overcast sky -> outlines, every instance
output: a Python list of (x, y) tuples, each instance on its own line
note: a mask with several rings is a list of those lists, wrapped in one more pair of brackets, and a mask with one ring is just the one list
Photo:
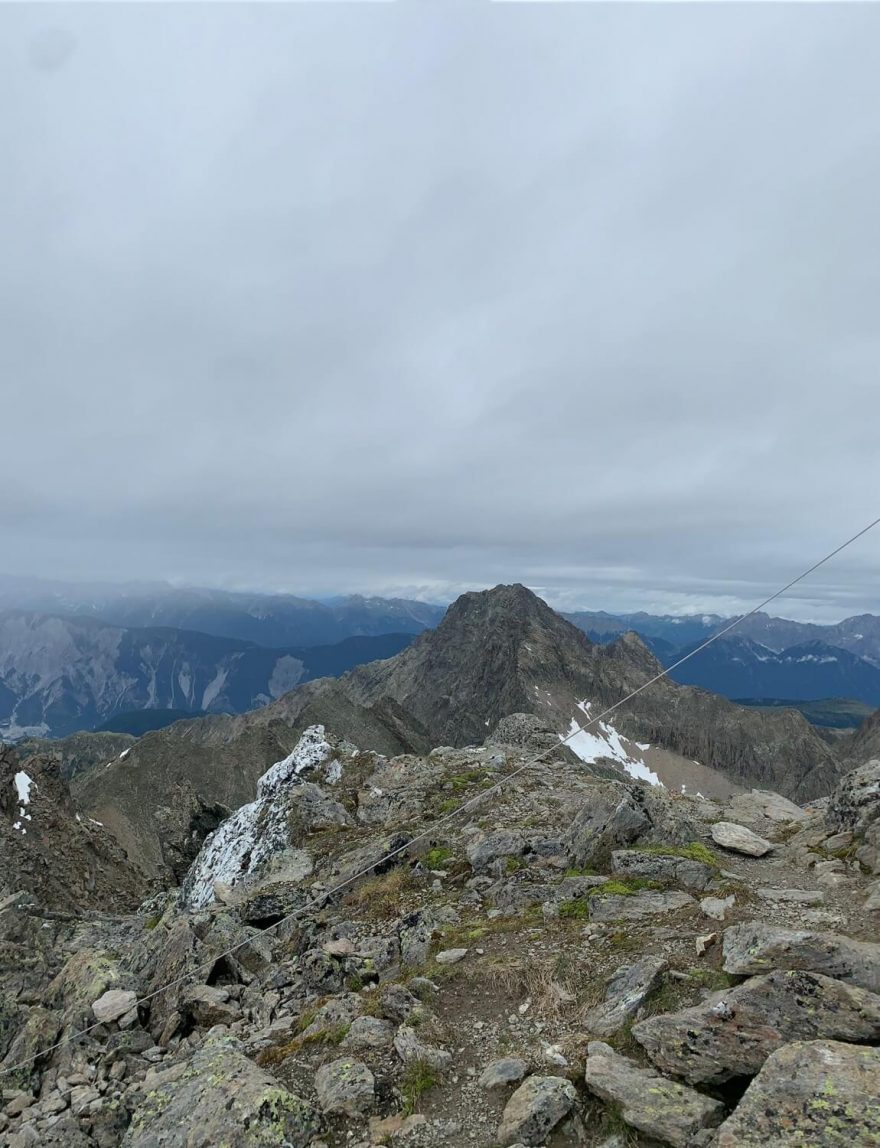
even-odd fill
[[(0, 6), (0, 483), (0, 571), (72, 578), (142, 578), (309, 593), (394, 592), (443, 600), (464, 589), (519, 579), (562, 606), (733, 611), (754, 603), (880, 512), (880, 6), (499, 4), (404, 1), (394, 4)], [(880, 607), (880, 528), (776, 611), (821, 620)]]

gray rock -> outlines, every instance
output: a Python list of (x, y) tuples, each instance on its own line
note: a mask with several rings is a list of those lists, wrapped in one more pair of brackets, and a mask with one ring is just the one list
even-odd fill
[(373, 1048), (386, 1048), (391, 1046), (394, 1034), (394, 1027), (387, 1021), (369, 1016), (361, 1016), (352, 1021), (350, 1028), (341, 1044), (342, 1048), (355, 1050)]
[(302, 1036), (307, 1039), (319, 1033), (349, 1025), (360, 1015), (363, 1009), (363, 1002), (357, 994), (347, 993), (329, 1001), (321, 1007), (315, 1015), (310, 1025), (303, 1030)]
[(619, 850), (612, 853), (612, 872), (618, 875), (641, 877), (667, 884), (675, 884), (693, 892), (703, 892), (710, 886), (716, 875), (713, 868), (699, 861), (670, 854), (666, 855), (638, 850)]
[(577, 1096), (574, 1086), (567, 1080), (554, 1076), (531, 1076), (513, 1094), (505, 1107), (497, 1134), (497, 1140), (500, 1145), (513, 1145), (518, 1143), (527, 1147), (542, 1145), (551, 1131), (567, 1116), (573, 1107)]
[(519, 1058), (502, 1058), (491, 1063), (485, 1068), (477, 1082), (480, 1087), (490, 1090), (521, 1082), (529, 1068), (525, 1061)]
[(836, 832), (849, 831), (862, 838), (880, 819), (880, 760), (872, 759), (844, 776), (832, 794), (826, 817), (826, 824)]
[[(288, 1144), (295, 1148), (305, 1148), (318, 1133), (318, 1119), (312, 1107), (281, 1086), (278, 1081), (247, 1058), (236, 1041), (227, 1037), (209, 1040), (194, 1053), (181, 1076), (157, 1085), (142, 1096), (122, 1141), (123, 1148), (192, 1148), (193, 1144), (222, 1145), (226, 1148), (275, 1148)], [(198, 1141), (192, 1140), (195, 1128), (198, 1132)]]
[(726, 972), (738, 975), (750, 975), (774, 969), (809, 970), (880, 993), (880, 943), (861, 942), (839, 934), (802, 930), (790, 930), (753, 921), (729, 927), (723, 934), (723, 967)]
[(724, 1110), (722, 1104), (682, 1084), (668, 1080), (649, 1068), (642, 1068), (601, 1042), (591, 1042), (588, 1046), (585, 1079), (587, 1088), (602, 1099), (618, 1106), (622, 1119), (632, 1127), (677, 1148), (691, 1148), (696, 1132), (720, 1123)]
[(696, 1007), (650, 1018), (634, 1026), (633, 1034), (658, 1068), (696, 1084), (717, 1084), (738, 1076), (756, 1075), (767, 1057), (784, 1043), (797, 1040), (827, 1039), (868, 1042), (880, 1040), (880, 997), (863, 989), (814, 973), (778, 970), (764, 976), (755, 977), (730, 990), (714, 994)]
[(724, 898), (714, 897), (709, 897), (703, 898), (700, 902), (700, 909), (705, 915), (714, 920), (723, 921), (728, 910), (734, 906), (736, 897), (732, 894)]
[(748, 793), (736, 795), (728, 802), (728, 807), (734, 816), (745, 821), (760, 819), (783, 823), (805, 821), (810, 817), (804, 809), (777, 793), (770, 791), (753, 789)]
[(455, 949), (445, 950), (437, 953), (434, 958), (437, 963), (443, 965), (451, 965), (459, 962), (466, 956), (469, 950), (466, 948), (453, 948)]
[(844, 1145), (880, 1145), (880, 1049), (859, 1047), (830, 1040), (787, 1044), (772, 1054), (745, 1093), (735, 1111), (719, 1129), (715, 1148), (771, 1148), (776, 1145), (808, 1145), (812, 1148), (839, 1148)]
[(611, 782), (594, 788), (589, 800), (576, 815), (564, 838), (566, 849), (573, 863), (581, 868), (604, 864), (614, 850), (628, 846), (650, 831), (652, 826), (649, 815), (628, 786), (618, 782)]
[(618, 1031), (629, 1019), (635, 1015), (647, 997), (657, 985), (667, 967), (667, 962), (661, 958), (648, 956), (630, 966), (622, 966), (609, 981), (604, 1002), (589, 1011), (585, 1019), (587, 1031), (599, 1036), (609, 1036)]
[(761, 857), (773, 850), (774, 846), (770, 842), (743, 826), (730, 822), (721, 821), (713, 824), (710, 828), (711, 836), (716, 843), (726, 849), (754, 857)]
[(241, 1009), (238, 1003), (231, 999), (227, 990), (219, 986), (195, 985), (187, 988), (183, 995), (183, 1004), (186, 1011), (198, 1025), (204, 1028), (210, 1028), (218, 1024), (229, 1025), (241, 1017)]
[(810, 905), (816, 905), (824, 902), (824, 893), (820, 890), (810, 890), (763, 887), (757, 890), (759, 896), (766, 900), (787, 903)]
[(380, 1007), (383, 1016), (389, 1020), (399, 1024), (411, 1018), (423, 1019), (430, 1015), (429, 1011), (423, 1003), (402, 984), (391, 984), (380, 990)]
[(696, 904), (695, 899), (688, 894), (676, 891), (660, 892), (643, 890), (629, 896), (612, 895), (594, 896), (590, 901), (590, 920), (605, 922), (624, 920), (637, 920), (651, 916), (675, 911)]
[(449, 1067), (452, 1057), (448, 1051), (431, 1046), (422, 1041), (414, 1029), (403, 1024), (398, 1030), (393, 1041), (394, 1047), (404, 1065), (423, 1062), (438, 1071), (443, 1072)]
[(523, 834), (515, 830), (499, 830), (478, 839), (468, 845), (466, 851), (468, 859), (475, 873), (487, 872), (495, 862), (511, 857), (520, 857), (525, 852), (526, 842)]
[(136, 992), (116, 989), (112, 989), (103, 993), (91, 1006), (93, 1015), (99, 1023), (110, 1023), (119, 1019), (131, 1010), (136, 1005), (137, 997)]
[(375, 1077), (364, 1063), (355, 1059), (341, 1058), (318, 1068), (315, 1079), (315, 1089), (319, 1105), (325, 1114), (343, 1114), (353, 1117), (362, 1116), (372, 1110), (375, 1102)]
[(880, 912), (880, 881), (871, 884), (868, 888), (868, 895), (865, 904), (865, 909), (871, 912)]

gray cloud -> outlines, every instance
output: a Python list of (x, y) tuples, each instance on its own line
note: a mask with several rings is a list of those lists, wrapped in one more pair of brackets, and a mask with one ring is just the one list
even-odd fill
[[(141, 577), (324, 593), (353, 589), (441, 596), (501, 580), (522, 579), (560, 604), (653, 609), (739, 609), (787, 579), (877, 513), (880, 124), (880, 12), (871, 6), (646, 6), (399, 3), (394, 5), (0, 6), (0, 143), (5, 161), (0, 222), (0, 377), (3, 381), (0, 525), (6, 571), (108, 579)], [(781, 612), (817, 619), (880, 606), (876, 588), (880, 532), (816, 577)]]

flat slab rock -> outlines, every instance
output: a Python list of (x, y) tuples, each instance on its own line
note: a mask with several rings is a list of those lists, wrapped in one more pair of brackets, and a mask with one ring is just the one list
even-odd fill
[[(149, 1091), (134, 1111), (131, 1122), (122, 1141), (122, 1148), (190, 1148), (195, 1143), (233, 1148), (278, 1148), (288, 1144), (294, 1148), (305, 1148), (318, 1133), (318, 1119), (311, 1106), (281, 1086), (278, 1081), (247, 1058), (236, 1041), (228, 1037), (208, 1041), (183, 1065), (168, 1074), (169, 1078)], [(193, 1141), (193, 1129), (198, 1129), (199, 1141)]]
[(650, 1068), (642, 1068), (602, 1042), (591, 1042), (588, 1046), (585, 1080), (588, 1089), (603, 1100), (618, 1105), (622, 1119), (632, 1127), (677, 1148), (690, 1148), (697, 1132), (720, 1122), (724, 1113), (723, 1105), (685, 1085), (666, 1079)]
[(719, 1084), (738, 1076), (755, 1076), (769, 1055), (790, 1041), (824, 1039), (864, 1042), (880, 1041), (880, 997), (864, 989), (811, 972), (777, 970), (763, 976), (755, 977), (728, 991), (716, 993), (696, 1007), (653, 1017), (634, 1026), (632, 1032), (656, 1067), (695, 1084)]
[(631, 1018), (635, 1015), (647, 997), (657, 985), (668, 964), (663, 958), (648, 956), (630, 966), (622, 966), (610, 980), (607, 986), (605, 1000), (589, 1012), (585, 1019), (587, 1031), (598, 1036), (609, 1036), (615, 1033)]
[(738, 975), (751, 975), (765, 972), (773, 968), (809, 970), (880, 993), (880, 943), (856, 941), (844, 935), (817, 931), (784, 929), (754, 921), (728, 927), (723, 936), (723, 967), (726, 972)]
[(726, 849), (746, 855), (756, 857), (762, 857), (773, 850), (773, 844), (744, 826), (731, 822), (720, 821), (713, 824), (710, 828), (710, 832), (715, 843)]
[(549, 1134), (571, 1111), (577, 1098), (576, 1088), (569, 1080), (555, 1076), (531, 1076), (513, 1093), (504, 1110), (496, 1139), (501, 1146), (519, 1144), (529, 1148), (544, 1144)]
[(612, 853), (612, 871), (615, 875), (640, 877), (678, 886), (693, 892), (703, 892), (711, 885), (715, 877), (715, 870), (705, 863), (685, 857), (635, 849), (631, 850), (617, 850)]
[(730, 799), (728, 806), (733, 815), (746, 819), (758, 817), (781, 823), (805, 821), (810, 817), (806, 811), (778, 793), (756, 789), (752, 789), (749, 793), (737, 795)]
[(675, 911), (696, 903), (695, 898), (686, 893), (675, 891), (664, 892), (644, 890), (625, 896), (621, 895), (595, 896), (590, 899), (590, 920), (605, 922), (623, 920), (636, 920), (655, 915)]
[(812, 1148), (835, 1148), (880, 1145), (880, 1049), (862, 1047), (831, 1041), (794, 1042), (773, 1053), (745, 1093), (735, 1111), (719, 1129), (715, 1148), (771, 1148), (776, 1145), (808, 1145)]

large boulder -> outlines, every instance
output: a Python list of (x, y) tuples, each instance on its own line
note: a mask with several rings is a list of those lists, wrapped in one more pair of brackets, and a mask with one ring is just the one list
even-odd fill
[(838, 1148), (880, 1144), (880, 1049), (861, 1047), (831, 1041), (794, 1042), (774, 1052), (752, 1082), (735, 1110), (718, 1131), (716, 1148), (768, 1148), (775, 1145), (809, 1145), (813, 1148)]
[(810, 815), (803, 809), (778, 793), (766, 790), (752, 789), (749, 793), (735, 795), (728, 803), (728, 808), (736, 820), (762, 827), (765, 822), (787, 823), (807, 821)]
[(873, 759), (858, 768), (846, 774), (831, 796), (827, 812), (827, 825), (836, 832), (851, 832), (855, 839), (855, 856), (862, 865), (872, 873), (880, 873), (880, 760)]
[(793, 930), (753, 921), (732, 926), (725, 930), (723, 940), (723, 967), (726, 972), (737, 975), (751, 975), (767, 972), (773, 969), (806, 970), (823, 974), (880, 993), (880, 943), (860, 942), (843, 935), (807, 930)]
[(544, 1144), (550, 1132), (569, 1114), (577, 1098), (576, 1090), (570, 1081), (556, 1076), (531, 1076), (513, 1093), (504, 1110), (496, 1138), (500, 1145), (522, 1144), (527, 1148)]
[(586, 1029), (597, 1036), (611, 1036), (636, 1014), (647, 997), (657, 987), (668, 963), (660, 957), (647, 956), (630, 966), (622, 966), (612, 977), (607, 986), (604, 1001), (589, 1011), (585, 1019)]
[(676, 891), (664, 891), (641, 890), (628, 895), (604, 894), (595, 896), (590, 899), (590, 920), (608, 922), (624, 920), (638, 920), (660, 914), (668, 913), (696, 905), (695, 899), (687, 893)]
[(575, 816), (564, 837), (566, 849), (573, 863), (580, 867), (599, 867), (606, 864), (612, 852), (630, 845), (648, 833), (653, 825), (644, 804), (632, 787), (617, 781), (595, 786), (590, 798)]
[(845, 775), (831, 795), (826, 814), (826, 822), (829, 828), (835, 832), (849, 831), (862, 836), (880, 820), (880, 759), (872, 759)]
[(633, 1034), (659, 1069), (681, 1077), (694, 1084), (719, 1084), (736, 1077), (755, 1075), (772, 1052), (789, 1041), (823, 1039), (869, 1042), (880, 1040), (880, 996), (819, 974), (779, 970), (757, 977), (725, 992), (715, 993), (700, 1005), (677, 1012), (653, 1017), (634, 1025)]
[(181, 1071), (167, 1070), (143, 1097), (133, 1114), (131, 1123), (122, 1142), (124, 1148), (233, 1148), (305, 1148), (318, 1132), (318, 1119), (312, 1107), (281, 1086), (278, 1081), (247, 1058), (236, 1041), (230, 1038), (210, 1039), (196, 1052)]
[(375, 1102), (375, 1080), (373, 1074), (363, 1062), (349, 1058), (341, 1058), (319, 1067), (315, 1079), (315, 1089), (319, 1105), (325, 1114), (340, 1114), (352, 1117), (363, 1116), (372, 1110)]
[(308, 727), (289, 756), (275, 764), (258, 780), (256, 800), (241, 807), (206, 839), (181, 888), (181, 903), (189, 909), (203, 908), (215, 900), (215, 883), (228, 889), (246, 882), (253, 884), (271, 874), (290, 876), (284, 865), (289, 861), (294, 870), (310, 871), (310, 866), (302, 862), (300, 845), (309, 832), (334, 826), (350, 826), (354, 823), (345, 808), (319, 786), (304, 780), (302, 775), (328, 760), (333, 752), (322, 725)]
[(591, 1042), (588, 1046), (585, 1080), (587, 1088), (602, 1099), (618, 1106), (622, 1119), (632, 1127), (676, 1148), (690, 1148), (697, 1132), (720, 1122), (724, 1109), (720, 1102), (703, 1095), (688, 1086), (666, 1079), (650, 1068), (642, 1068), (602, 1042)]
[(663, 853), (652, 850), (614, 850), (611, 861), (613, 874), (628, 877), (638, 877), (666, 884), (678, 885), (692, 892), (704, 892), (716, 878), (716, 870), (705, 862), (673, 853)]

